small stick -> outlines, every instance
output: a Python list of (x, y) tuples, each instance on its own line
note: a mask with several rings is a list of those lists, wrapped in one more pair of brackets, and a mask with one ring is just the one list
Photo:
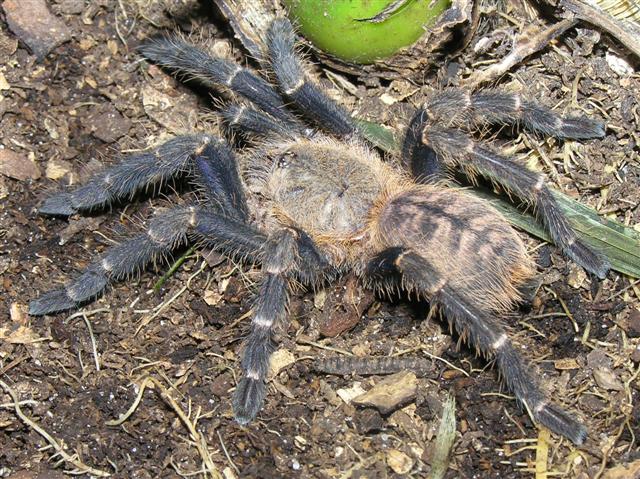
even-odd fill
[(475, 89), (483, 83), (494, 81), (513, 67), (529, 56), (540, 51), (544, 48), (554, 39), (578, 23), (578, 20), (572, 18), (565, 19), (547, 28), (534, 33), (526, 31), (521, 34), (519, 40), (512, 51), (499, 62), (487, 68), (476, 75), (471, 77), (464, 82), (470, 89)]
[(26, 425), (30, 427), (43, 437), (51, 446), (62, 459), (76, 467), (78, 471), (84, 474), (89, 474), (100, 477), (107, 477), (111, 475), (108, 472), (88, 466), (74, 457), (69, 455), (57, 441), (35, 422), (23, 413), (16, 392), (6, 383), (0, 380), (0, 385), (7, 393), (11, 397), (16, 414)]

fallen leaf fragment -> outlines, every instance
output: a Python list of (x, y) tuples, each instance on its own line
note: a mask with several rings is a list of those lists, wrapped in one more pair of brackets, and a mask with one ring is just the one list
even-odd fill
[(350, 388), (346, 388), (338, 389), (335, 393), (346, 403), (351, 403), (353, 399), (362, 395), (366, 392), (362, 387), (360, 382), (355, 382)]
[(599, 387), (609, 390), (622, 391), (624, 390), (624, 386), (620, 380), (611, 369), (602, 367), (594, 370), (593, 373), (594, 378)]
[(295, 363), (296, 359), (294, 355), (289, 350), (285, 349), (279, 349), (273, 353), (270, 359), (270, 364), (269, 377), (272, 378), (276, 376), (279, 372), (291, 364)]
[(581, 368), (579, 364), (575, 358), (563, 358), (565, 359), (554, 360), (554, 367), (558, 370), (573, 370)]
[(604, 472), (602, 479), (640, 479), (640, 460), (636, 460), (631, 463), (626, 465), (622, 465), (616, 466)]
[(20, 325), (16, 327), (0, 327), (0, 339), (2, 342), (6, 342), (10, 344), (28, 344), (36, 342), (41, 339), (36, 334), (30, 327)]
[(55, 180), (61, 179), (66, 175), (72, 171), (72, 166), (70, 162), (64, 160), (58, 159), (51, 159), (47, 162), (45, 174), (47, 178)]

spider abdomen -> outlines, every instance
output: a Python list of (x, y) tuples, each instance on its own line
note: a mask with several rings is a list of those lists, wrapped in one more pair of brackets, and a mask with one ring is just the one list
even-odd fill
[(534, 275), (534, 267), (522, 241), (501, 215), (487, 203), (460, 190), (429, 187), (418, 187), (401, 193), (390, 199), (380, 212), (374, 234), (383, 247), (402, 247), (411, 249), (432, 265), (440, 280), (433, 283), (431, 294), (436, 294), (443, 285), (447, 284), (459, 291), (468, 299), (493, 311), (504, 311), (510, 309), (516, 301), (520, 299), (519, 287)]

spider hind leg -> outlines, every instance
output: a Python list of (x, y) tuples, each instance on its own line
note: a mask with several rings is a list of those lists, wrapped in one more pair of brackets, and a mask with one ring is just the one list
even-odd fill
[(585, 426), (558, 406), (550, 402), (539, 385), (530, 365), (515, 348), (502, 325), (495, 319), (494, 314), (477, 307), (466, 298), (466, 294), (452, 286), (422, 257), (413, 251), (395, 247), (381, 252), (368, 263), (367, 272), (376, 278), (376, 271), (380, 266), (387, 271), (393, 265), (402, 277), (403, 288), (429, 300), (432, 306), (440, 308), (444, 316), (462, 337), (480, 353), (488, 357), (495, 357), (500, 372), (509, 389), (513, 391), (519, 401), (526, 406), (535, 421), (568, 438), (576, 444), (583, 444), (587, 434)]

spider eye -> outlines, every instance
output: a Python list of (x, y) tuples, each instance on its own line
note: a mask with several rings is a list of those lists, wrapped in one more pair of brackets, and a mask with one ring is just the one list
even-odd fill
[(276, 163), (277, 168), (287, 168), (289, 165), (289, 157), (292, 156), (291, 153), (286, 153), (277, 158)]

